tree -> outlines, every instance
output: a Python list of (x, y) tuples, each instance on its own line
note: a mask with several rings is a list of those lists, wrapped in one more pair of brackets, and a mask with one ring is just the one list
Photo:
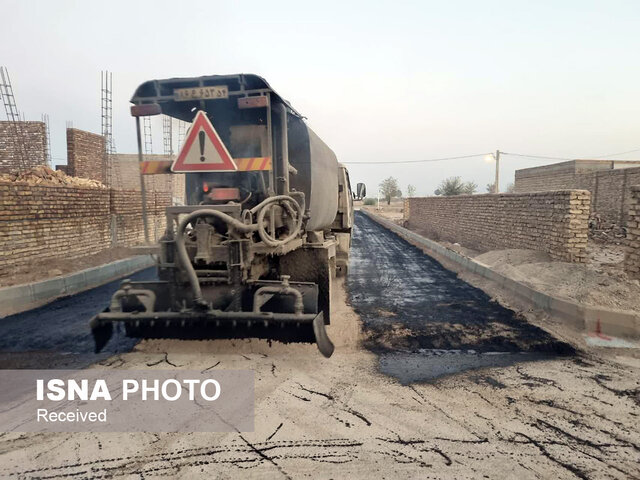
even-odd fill
[(509, 183), (506, 188), (506, 192), (509, 193), (514, 193), (515, 191), (515, 187), (513, 183)]
[(383, 196), (386, 200), (389, 205), (392, 198), (401, 196), (402, 194), (397, 181), (394, 177), (389, 177), (380, 183), (380, 190)]
[(469, 195), (474, 194), (477, 190), (478, 186), (475, 182), (469, 181), (464, 184), (464, 186), (463, 193)]
[(416, 193), (416, 187), (410, 184), (407, 187), (407, 197), (412, 198), (410, 197), (414, 197)]
[(487, 184), (486, 189), (487, 192), (490, 193), (494, 193), (495, 187), (495, 183), (489, 183), (491, 184)]
[(450, 177), (442, 181), (434, 193), (437, 195), (448, 196), (467, 194), (473, 194), (477, 189), (477, 184), (474, 182), (463, 182), (460, 176)]

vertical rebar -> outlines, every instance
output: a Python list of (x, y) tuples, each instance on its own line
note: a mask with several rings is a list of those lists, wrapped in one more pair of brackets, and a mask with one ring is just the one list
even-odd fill
[(49, 116), (48, 114), (42, 114), (42, 120), (45, 125), (45, 139), (46, 143), (45, 156), (46, 156), (45, 161), (45, 165), (46, 165), (52, 168), (53, 166), (51, 150), (51, 139), (50, 135)]

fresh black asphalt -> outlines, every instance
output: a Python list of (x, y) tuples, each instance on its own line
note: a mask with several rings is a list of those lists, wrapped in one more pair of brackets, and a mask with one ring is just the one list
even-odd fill
[[(494, 301), (482, 291), (469, 285), (418, 249), (357, 211), (347, 285), (350, 303), (362, 319), (366, 337), (365, 346), (380, 355), (381, 370), (405, 382), (425, 380), (471, 368), (506, 365), (516, 361), (536, 359), (573, 353), (573, 349)], [(70, 297), (61, 298), (40, 308), (0, 319), (0, 368), (81, 368), (115, 354), (130, 351), (137, 341), (117, 332), (102, 353), (96, 356), (88, 320), (105, 307), (120, 284), (119, 280)], [(133, 280), (148, 280), (155, 278), (155, 268), (150, 268), (130, 276)]]
[[(0, 368), (80, 368), (117, 353), (131, 350), (137, 341), (116, 333), (103, 352), (99, 355), (94, 354), (94, 343), (88, 323), (91, 317), (103, 310), (107, 306), (112, 295), (119, 287), (121, 280), (117, 280), (96, 288), (71, 296), (61, 298), (39, 308), (0, 319)], [(134, 280), (150, 280), (156, 277), (155, 266), (128, 276)]]
[(573, 353), (573, 348), (528, 322), (519, 315), (495, 302), (484, 292), (459, 279), (456, 274), (446, 269), (438, 262), (362, 213), (356, 212), (349, 273), (347, 283), (350, 304), (360, 316), (365, 330), (365, 346), (380, 355), (381, 369), (405, 381), (424, 380), (471, 368), (506, 365), (516, 361), (536, 359)]

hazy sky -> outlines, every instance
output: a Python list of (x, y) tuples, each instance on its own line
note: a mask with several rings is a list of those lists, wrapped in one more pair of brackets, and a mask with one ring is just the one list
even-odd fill
[[(128, 111), (130, 97), (138, 83), (156, 78), (245, 72), (260, 74), (307, 119), (310, 125), (344, 162), (417, 160), (502, 150), (508, 152), (575, 158), (588, 158), (640, 148), (640, 62), (640, 1), (456, 1), (386, 2), (172, 1), (0, 1), (3, 19), (0, 34), (0, 64), (9, 68), (19, 109), (31, 120), (39, 120), (43, 112), (50, 115), (54, 163), (66, 162), (65, 122), (69, 120), (78, 128), (100, 133), (100, 69), (110, 69), (114, 76), (114, 139), (119, 153), (135, 152), (135, 127)], [(410, 165), (350, 166), (352, 182), (366, 181), (372, 194), (385, 176), (397, 176), (404, 191), (408, 182), (415, 185), (419, 194), (431, 194), (441, 178), (454, 175), (478, 182), (482, 191), (493, 179), (493, 165), (480, 158)], [(513, 170), (550, 161), (504, 156), (502, 163), (501, 187), (513, 181)], [(162, 154), (161, 121), (154, 118), (154, 151)], [(640, 152), (616, 157), (626, 159), (640, 158)]]

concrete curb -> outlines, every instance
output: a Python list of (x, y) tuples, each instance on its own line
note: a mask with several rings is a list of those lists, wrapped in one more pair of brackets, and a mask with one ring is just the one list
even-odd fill
[(89, 289), (94, 288), (143, 269), (155, 265), (155, 258), (151, 255), (140, 255), (84, 270), (67, 275), (32, 283), (0, 288), (0, 318), (35, 308), (46, 304), (60, 297), (76, 294)]
[(459, 265), (463, 269), (495, 282), (501, 287), (555, 317), (560, 317), (576, 329), (583, 329), (589, 332), (599, 332), (606, 335), (636, 338), (640, 338), (640, 315), (630, 311), (616, 310), (588, 306), (546, 294), (496, 272), (486, 265), (471, 258), (460, 254), (420, 235), (374, 214), (361, 209), (360, 211), (378, 223), (411, 243), (416, 244)]

